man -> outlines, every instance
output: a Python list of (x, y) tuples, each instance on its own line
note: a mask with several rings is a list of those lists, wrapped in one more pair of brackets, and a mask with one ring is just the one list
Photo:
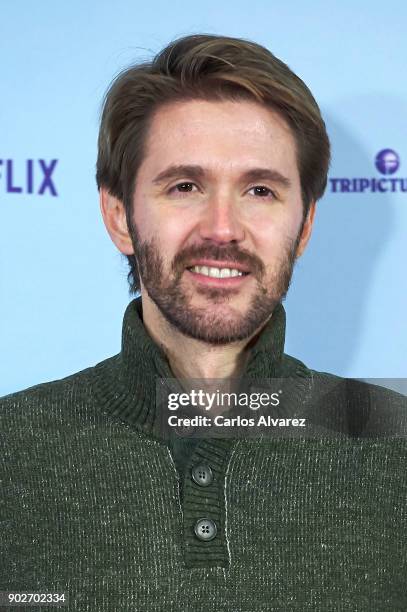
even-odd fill
[[(317, 201), (324, 193), (329, 162), (329, 141), (317, 104), (305, 84), (283, 63), (258, 44), (238, 39), (206, 35), (185, 37), (169, 45), (150, 62), (131, 67), (118, 76), (106, 95), (100, 128), (97, 176), (102, 214), (111, 239), (129, 261), (131, 290), (142, 295), (129, 304), (124, 317), (121, 354), (75, 375), (3, 398), (2, 408), (5, 449), (4, 573), (1, 589), (16, 592), (65, 593), (69, 610), (205, 611), (322, 610), (399, 610), (407, 608), (405, 534), (406, 521), (405, 488), (404, 399), (396, 393), (309, 370), (303, 363), (284, 354), (285, 315), (282, 303), (289, 286), (295, 260), (302, 255), (311, 235)], [(277, 386), (278, 416), (300, 415), (310, 428), (284, 434), (220, 435), (179, 428), (169, 436), (163, 426), (165, 407), (158, 389), (192, 389), (191, 378), (240, 391)]]

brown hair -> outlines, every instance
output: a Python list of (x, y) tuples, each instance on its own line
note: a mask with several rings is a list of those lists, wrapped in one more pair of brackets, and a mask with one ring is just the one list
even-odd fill
[[(172, 42), (150, 61), (131, 66), (120, 73), (113, 81), (104, 98), (99, 136), (96, 180), (99, 189), (103, 186), (114, 196), (121, 200), (125, 207), (128, 226), (132, 230), (131, 217), (132, 201), (137, 171), (143, 159), (147, 134), (154, 112), (163, 104), (190, 99), (223, 100), (251, 99), (269, 107), (282, 115), (292, 130), (296, 143), (305, 219), (311, 201), (321, 198), (325, 190), (330, 157), (330, 143), (318, 105), (307, 86), (288, 66), (261, 45), (246, 40), (214, 35), (191, 35)], [(130, 270), (128, 277), (131, 293), (140, 289), (136, 259), (132, 254), (128, 259)]]

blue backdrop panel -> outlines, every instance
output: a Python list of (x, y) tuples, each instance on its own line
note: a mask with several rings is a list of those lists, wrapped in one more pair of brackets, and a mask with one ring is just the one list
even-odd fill
[(407, 248), (407, 82), (405, 78), (407, 5), (401, 1), (358, 3), (347, 1), (333, 5), (322, 1), (273, 3), (268, 0), (193, 3), (189, 1), (145, 3), (100, 1), (62, 3), (40, 0), (34, 5), (24, 0), (4, 0), (1, 7), (0, 40), (2, 63), (0, 114), (0, 199), (1, 215), (0, 268), (0, 395), (43, 381), (59, 378), (91, 365), (119, 350), (122, 317), (127, 301), (126, 265), (111, 243), (101, 220), (94, 177), (100, 101), (111, 79), (122, 68), (136, 60), (148, 58), (170, 40), (184, 34), (206, 32), (249, 38), (261, 43), (286, 62), (307, 82), (322, 108), (334, 149), (328, 192), (319, 203), (314, 233), (306, 254), (298, 264), (286, 304), (288, 324), (286, 350), (314, 368), (354, 377), (405, 377), (407, 373), (407, 298), (405, 272)]

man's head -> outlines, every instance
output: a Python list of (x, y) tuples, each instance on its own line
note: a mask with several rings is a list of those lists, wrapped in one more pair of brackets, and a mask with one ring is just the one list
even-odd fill
[[(284, 64), (260, 45), (237, 39), (205, 35), (186, 37), (169, 45), (151, 62), (129, 68), (114, 81), (106, 96), (100, 129), (97, 180), (101, 193), (102, 210), (109, 233), (120, 250), (127, 255), (131, 267), (129, 278), (133, 292), (139, 288), (151, 299), (168, 321), (185, 334), (215, 344), (246, 338), (265, 322), (287, 291), (295, 259), (302, 253), (310, 236), (316, 200), (325, 192), (329, 159), (329, 142), (317, 104), (303, 82)], [(239, 270), (229, 279), (211, 277), (217, 272), (211, 268)]]

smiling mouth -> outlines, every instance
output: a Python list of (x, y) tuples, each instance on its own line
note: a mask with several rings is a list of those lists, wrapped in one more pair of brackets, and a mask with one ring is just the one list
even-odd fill
[(187, 268), (187, 272), (192, 276), (190, 277), (199, 283), (214, 287), (235, 287), (244, 282), (247, 276), (250, 276), (250, 272), (244, 272), (235, 268), (216, 268), (212, 266), (192, 266)]
[(249, 273), (232, 267), (225, 267), (221, 268), (212, 266), (198, 265), (187, 268), (190, 272), (204, 276), (209, 278), (220, 279), (224, 279), (244, 277), (249, 275)]

